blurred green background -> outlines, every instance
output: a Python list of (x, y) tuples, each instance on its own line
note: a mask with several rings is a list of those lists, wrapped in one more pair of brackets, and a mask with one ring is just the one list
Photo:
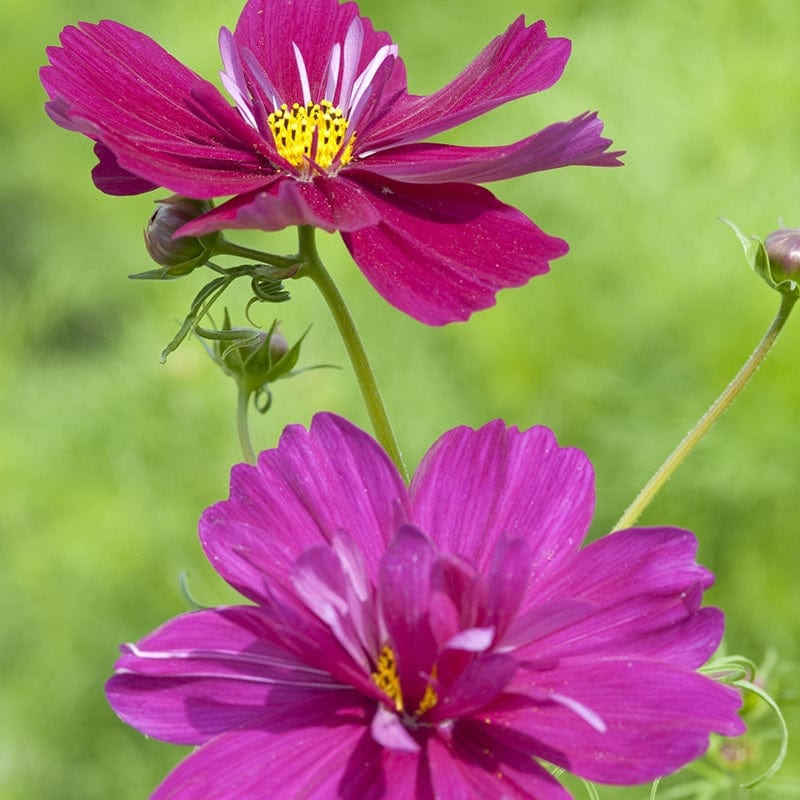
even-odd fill
[[(405, 0), (401, 4), (364, 0), (360, 8), (399, 42), (413, 92), (431, 92), (448, 80), (519, 13), (547, 20), (550, 33), (573, 39), (573, 56), (561, 81), (550, 91), (498, 110), (442, 139), (467, 144), (502, 144), (588, 109), (598, 109), (615, 144), (628, 151), (624, 170), (571, 168), (494, 185), (495, 193), (571, 244), (571, 254), (525, 288), (502, 293), (496, 307), (445, 329), (425, 329), (387, 306), (367, 285), (335, 236), (320, 236), (321, 248), (363, 331), (403, 448), (413, 466), (440, 432), (458, 424), (478, 425), (495, 416), (522, 427), (541, 422), (554, 428), (562, 443), (586, 449), (597, 469), (598, 508), (592, 537), (606, 533), (651, 473), (730, 379), (770, 322), (778, 300), (746, 267), (739, 244), (718, 215), (762, 236), (783, 222), (800, 225), (800, 86), (797, 42), (800, 5), (793, 0), (711, 0), (696, 4), (651, 0)], [(0, 799), (144, 798), (186, 750), (147, 740), (116, 720), (102, 694), (120, 641), (134, 640), (186, 607), (178, 576), (187, 570), (192, 592), (204, 604), (233, 598), (204, 562), (194, 532), (201, 509), (226, 495), (229, 466), (239, 458), (234, 425), (234, 386), (214, 368), (197, 342), (187, 343), (161, 367), (157, 358), (201, 283), (201, 275), (166, 284), (129, 282), (126, 275), (150, 268), (140, 239), (155, 197), (111, 198), (97, 192), (88, 178), (93, 159), (89, 142), (48, 122), (36, 70), (64, 24), (111, 17), (146, 31), (202, 75), (217, 76), (217, 29), (235, 24), (241, 1), (5, 0), (0, 8), (0, 145), (0, 225), (4, 250), (0, 267), (0, 569)], [(800, 616), (797, 498), (800, 435), (800, 317), (788, 329), (752, 385), (651, 506), (642, 522), (688, 526), (700, 536), (702, 560), (718, 575), (709, 599), (728, 613), (727, 648), (760, 661), (772, 650), (778, 658), (769, 686), (780, 697), (796, 737), (800, 732), (797, 704)], [(368, 425), (334, 329), (310, 282), (297, 282), (290, 305), (257, 308), (254, 316), (268, 326), (275, 311), (292, 341), (312, 322), (303, 363), (335, 362), (342, 371), (317, 370), (276, 386), (273, 411), (254, 421), (254, 438), (260, 447), (273, 446), (283, 426), (326, 408)], [(756, 775), (777, 751), (771, 719), (762, 713), (734, 782)], [(776, 780), (751, 793), (728, 790), (719, 797), (791, 798), (800, 796), (800, 757), (794, 747)], [(291, 251), (294, 235), (245, 234), (231, 238), (278, 251)], [(601, 798), (647, 798), (648, 789), (601, 789)], [(663, 797), (702, 797), (670, 780)], [(239, 316), (244, 294), (227, 302)]]

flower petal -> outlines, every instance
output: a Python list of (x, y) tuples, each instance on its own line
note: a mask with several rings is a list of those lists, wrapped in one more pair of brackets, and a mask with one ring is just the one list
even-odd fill
[(437, 800), (464, 800), (468, 798), (502, 798), (506, 800), (571, 800), (571, 796), (552, 775), (531, 757), (533, 739), (512, 731), (489, 730), (487, 726), (471, 720), (455, 722), (449, 742), (432, 737), (428, 746), (428, 759)]
[[(290, 105), (304, 100), (303, 71), (308, 81), (308, 91), (313, 103), (325, 98), (330, 76), (331, 55), (337, 45), (344, 50), (333, 85), (346, 89), (364, 71), (381, 48), (393, 44), (387, 33), (374, 31), (369, 19), (359, 16), (355, 3), (340, 3), (336, 0), (305, 0), (301, 14), (293, 0), (249, 0), (243, 10), (233, 35), (240, 52), (250, 51), (284, 102)], [(402, 66), (397, 66), (390, 79), (390, 91), (394, 92), (405, 88), (405, 78)], [(334, 97), (327, 97), (338, 105), (344, 105), (338, 92)], [(297, 54), (302, 58), (302, 69)]]
[(494, 552), (487, 577), (487, 590), (486, 613), (488, 622), (495, 627), (496, 640), (501, 642), (505, 633), (514, 620), (526, 591), (530, 576), (531, 550), (527, 541), (521, 538), (513, 539), (501, 535)]
[(301, 797), (311, 800), (327, 800), (338, 795), (338, 787), (350, 766), (349, 761), (364, 733), (364, 727), (352, 723), (275, 731), (260, 729), (233, 731), (220, 736), (203, 746), (176, 767), (154, 793), (152, 800), (262, 800), (266, 797), (282, 800)]
[(267, 797), (277, 800), (327, 800), (337, 797), (365, 800), (404, 800), (412, 796), (417, 800), (433, 800), (427, 761), (418, 754), (386, 750), (375, 741), (367, 728), (347, 719), (331, 724), (286, 731), (257, 729), (233, 731), (209, 742), (186, 759), (170, 774), (153, 795), (153, 800), (262, 800)]
[(466, 319), (475, 311), (493, 305), (498, 289), (524, 285), (532, 277), (549, 271), (549, 261), (564, 255), (569, 249), (564, 241), (547, 235), (519, 211), (502, 203), (485, 189), (467, 184), (414, 185), (393, 182), (365, 172), (349, 171), (348, 175), (367, 191), (383, 222), (377, 225), (342, 234), (345, 243), (359, 267), (378, 292), (391, 304), (418, 320), (434, 326)]
[(308, 225), (328, 231), (353, 231), (380, 223), (381, 216), (370, 197), (358, 184), (346, 178), (320, 176), (311, 181), (299, 181), (287, 176), (282, 176), (262, 186), (259, 190), (239, 195), (182, 227), (175, 235), (186, 236), (199, 236), (221, 229), (257, 229), (271, 231), (299, 225)]
[[(591, 658), (579, 663), (563, 664), (553, 669), (514, 676), (517, 689), (525, 680), (531, 689), (531, 699), (508, 696), (480, 714), (493, 725), (507, 725), (530, 733), (553, 751), (543, 757), (587, 779), (616, 784), (644, 782), (675, 771), (706, 752), (711, 731), (732, 737), (743, 732), (744, 727), (737, 715), (742, 700), (736, 691), (699, 674), (673, 665), (646, 660)], [(578, 715), (570, 706), (581, 707), (603, 723), (605, 730), (585, 719), (586, 711)], [(553, 703), (542, 700), (548, 692), (559, 696)]]
[(251, 190), (264, 183), (274, 170), (258, 151), (265, 149), (260, 135), (247, 125), (213, 87), (179, 62), (149, 37), (116, 22), (105, 20), (96, 25), (81, 23), (80, 28), (66, 27), (61, 36), (62, 47), (47, 48), (51, 64), (41, 70), (41, 80), (51, 99), (52, 117), (60, 124), (81, 130), (104, 144), (114, 153), (120, 167), (148, 182), (166, 187), (176, 192), (197, 197), (209, 197)]
[(104, 144), (97, 142), (94, 148), (95, 155), (98, 159), (98, 163), (92, 170), (92, 178), (97, 188), (107, 194), (118, 196), (126, 196), (144, 193), (156, 189), (158, 185), (143, 179), (120, 167), (116, 157), (112, 151)]
[[(373, 583), (377, 578), (378, 565), (397, 528), (398, 518), (411, 518), (406, 487), (387, 455), (371, 437), (343, 418), (323, 413), (316, 415), (308, 431), (296, 424), (286, 428), (277, 448), (261, 453), (258, 466), (238, 465), (232, 470), (230, 498), (207, 509), (200, 521), (200, 538), (207, 555), (218, 572), (242, 594), (258, 601), (265, 598), (264, 582), (290, 587), (289, 577), (293, 564), (303, 551), (318, 544), (331, 544), (338, 531), (346, 531), (364, 556), (364, 566)], [(244, 569), (243, 560), (258, 569)]]
[(587, 112), (567, 122), (556, 123), (533, 135), (512, 145), (497, 147), (462, 147), (435, 143), (411, 144), (384, 150), (366, 158), (358, 167), (392, 179), (417, 183), (462, 182), (484, 183), (511, 178), (535, 172), (573, 165), (602, 166), (620, 166), (619, 156), (621, 151), (607, 152), (612, 140), (600, 136), (603, 126), (596, 113)]
[(444, 643), (444, 649), (450, 649), (459, 650), (472, 653), (481, 653), (487, 651), (492, 644), (495, 638), (496, 630), (493, 626), (472, 628), (465, 629), (456, 634)]
[(517, 652), (517, 656), (545, 660), (583, 654), (656, 658), (692, 667), (702, 666), (718, 646), (723, 630), (722, 614), (716, 609), (699, 609), (702, 593), (713, 581), (711, 573), (696, 562), (697, 540), (691, 532), (672, 528), (644, 528), (618, 531), (591, 544), (579, 552), (575, 558), (537, 583), (537, 604), (560, 600), (587, 604), (589, 611), (570, 623), (539, 638)]
[(444, 687), (437, 703), (425, 716), (425, 721), (438, 722), (463, 716), (472, 713), (490, 703), (505, 689), (515, 672), (518, 663), (510, 656), (501, 654), (489, 654), (475, 657), (449, 686)]
[(437, 653), (436, 643), (430, 625), (429, 614), (435, 553), (430, 543), (424, 535), (410, 526), (403, 526), (381, 562), (378, 583), (378, 592), (381, 611), (396, 662), (403, 698), (407, 709), (412, 711), (419, 705), (429, 684)]
[(371, 724), (371, 732), (374, 739), (382, 746), (390, 750), (411, 753), (418, 753), (421, 748), (419, 744), (410, 733), (398, 715), (381, 704), (377, 710)]
[(445, 433), (428, 452), (416, 472), (410, 488), (415, 521), (445, 552), (457, 554), (476, 564), (481, 573), (489, 570), (498, 544), (504, 536), (526, 542), (530, 552), (529, 571), (536, 579), (528, 586), (527, 595), (538, 594), (540, 576), (572, 557), (588, 529), (594, 506), (594, 477), (590, 462), (581, 450), (559, 447), (552, 432), (545, 427), (535, 427), (522, 432), (497, 420), (477, 430), (461, 427)]
[(337, 683), (329, 673), (308, 665), (287, 650), (268, 643), (253, 628), (263, 628), (267, 620), (256, 609), (245, 607), (192, 612), (173, 619), (135, 645), (125, 645), (106, 689), (109, 702), (122, 720), (148, 735), (174, 743), (199, 744), (227, 730), (256, 722), (285, 719), (288, 713), (297, 725), (333, 717), (347, 708), (363, 708), (363, 699), (348, 686)]
[[(537, 603), (514, 618), (504, 635), (498, 638), (496, 650), (501, 651), (515, 650), (533, 642), (538, 642), (546, 636), (590, 615), (596, 608), (590, 603), (566, 599)], [(540, 662), (544, 660), (537, 649), (537, 658)]]
[[(653, 596), (636, 598), (610, 608), (596, 609), (580, 614), (575, 621), (568, 620), (546, 636), (534, 636), (515, 648), (515, 657), (531, 660), (538, 664), (546, 664), (559, 659), (590, 654), (595, 657), (626, 655), (630, 657), (646, 657), (691, 667), (698, 667), (705, 663), (719, 645), (724, 627), (722, 612), (715, 608), (691, 609), (677, 596), (661, 598)], [(514, 640), (509, 636), (502, 649), (506, 649)]]
[(375, 611), (375, 600), (370, 587), (363, 586), (363, 596), (359, 597), (359, 590), (351, 581), (351, 576), (345, 574), (341, 561), (333, 549), (327, 546), (318, 546), (305, 551), (298, 559), (293, 570), (292, 578), (296, 591), (308, 608), (327, 625), (337, 640), (350, 656), (367, 673), (371, 671), (371, 660), (379, 650), (378, 627)]
[(568, 39), (548, 38), (545, 23), (540, 21), (526, 27), (524, 16), (519, 16), (504, 33), (492, 40), (468, 67), (452, 81), (436, 93), (426, 96), (408, 95), (394, 102), (390, 112), (369, 134), (368, 151), (375, 152), (392, 145), (422, 140), (474, 118), (504, 103), (548, 88), (558, 80), (568, 59), (571, 46)]
[(696, 584), (705, 589), (713, 584), (713, 575), (708, 569), (696, 562), (698, 542), (694, 534), (688, 530), (666, 527), (621, 529), (592, 543), (576, 554), (574, 561), (559, 572), (549, 575), (547, 587), (540, 587), (541, 596), (546, 597), (564, 593), (603, 604), (630, 597), (632, 593), (631, 579), (636, 575), (638, 592), (676, 593)]

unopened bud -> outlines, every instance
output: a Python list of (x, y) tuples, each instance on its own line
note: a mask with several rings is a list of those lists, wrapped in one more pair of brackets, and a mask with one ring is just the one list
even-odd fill
[(299, 356), (303, 337), (291, 347), (279, 329), (277, 321), (266, 331), (232, 327), (226, 310), (222, 329), (215, 331), (197, 327), (196, 332), (203, 338), (213, 342), (213, 358), (248, 394), (257, 393), (278, 379), (291, 377)]
[(787, 228), (777, 230), (767, 236), (764, 243), (773, 277), (777, 281), (788, 279), (797, 280), (800, 275), (800, 228)]
[(281, 332), (277, 325), (273, 327), (268, 344), (270, 359), (274, 365), (283, 358), (288, 353), (290, 348), (288, 342)]
[(258, 388), (266, 382), (274, 362), (272, 342), (274, 332), (234, 327), (227, 329), (228, 338), (216, 342), (216, 348), (219, 360), (227, 372), (238, 380), (242, 380), (254, 389)]
[(747, 261), (753, 271), (763, 279), (771, 289), (782, 295), (784, 301), (794, 303), (800, 296), (800, 229), (780, 229), (773, 232), (764, 240), (743, 234), (735, 224), (728, 220), (720, 219), (733, 230), (743, 247)]
[(208, 212), (213, 206), (210, 201), (196, 200), (176, 195), (157, 201), (157, 209), (153, 214), (144, 233), (146, 247), (152, 259), (158, 264), (167, 268), (166, 272), (171, 278), (186, 274), (205, 263), (213, 253), (215, 245), (221, 234), (217, 231), (201, 237), (184, 237), (174, 238), (174, 233), (187, 223)]

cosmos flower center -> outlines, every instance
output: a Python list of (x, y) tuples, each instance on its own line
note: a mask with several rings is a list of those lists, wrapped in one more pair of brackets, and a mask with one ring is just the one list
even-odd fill
[[(396, 711), (400, 713), (405, 711), (395, 655), (391, 647), (387, 645), (383, 647), (378, 657), (375, 670), (371, 676), (375, 684), (394, 702)], [(436, 668), (434, 664), (431, 676), (431, 681), (427, 686), (423, 696), (418, 706), (414, 712), (414, 716), (419, 716), (435, 706), (438, 702), (438, 696), (432, 684), (436, 677)]]
[(349, 123), (342, 111), (326, 99), (318, 103), (307, 103), (304, 107), (295, 102), (290, 109), (285, 103), (268, 115), (267, 121), (280, 156), (295, 167), (302, 168), (308, 164), (313, 164), (326, 171), (335, 162), (345, 166), (351, 159), (355, 135), (345, 139)]

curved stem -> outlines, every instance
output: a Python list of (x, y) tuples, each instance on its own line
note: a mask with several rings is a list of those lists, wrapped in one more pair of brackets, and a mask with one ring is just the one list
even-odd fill
[(250, 439), (248, 419), (248, 408), (250, 396), (250, 392), (243, 386), (237, 382), (237, 428), (239, 441), (243, 456), (246, 462), (252, 464), (256, 464), (256, 456)]
[(301, 225), (298, 230), (300, 255), (303, 263), (301, 274), (309, 277), (320, 291), (333, 317), (344, 343), (377, 439), (394, 463), (407, 484), (409, 476), (393, 431), (371, 366), (352, 317), (338, 288), (320, 259), (316, 246), (314, 227)]
[(740, 370), (727, 387), (670, 455), (645, 486), (614, 527), (614, 531), (634, 524), (670, 477), (745, 387), (766, 357), (786, 322), (797, 299), (797, 295), (781, 294), (781, 303), (777, 314), (763, 338)]

